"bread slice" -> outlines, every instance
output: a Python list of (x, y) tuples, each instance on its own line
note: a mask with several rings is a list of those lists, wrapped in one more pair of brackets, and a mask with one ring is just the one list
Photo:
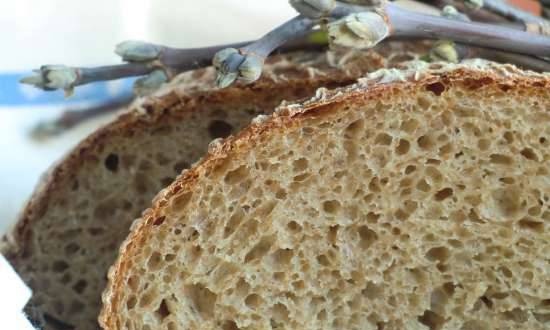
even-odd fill
[(550, 77), (520, 71), (512, 66), (473, 61), (465, 65), (378, 71), (351, 87), (330, 92), (319, 90), (315, 99), (300, 105), (282, 107), (271, 118), (262, 117), (236, 136), (212, 145), (207, 156), (157, 196), (153, 205), (134, 226), (109, 274), (110, 284), (103, 296), (104, 306), (100, 321), (105, 330), (270, 329), (550, 329)]
[(409, 54), (409, 49), (418, 50), (423, 48), (399, 43), (383, 45), (378, 52), (358, 53), (300, 53), (276, 56), (267, 67), (263, 79), (255, 84), (216, 91), (212, 85), (214, 74), (213, 69), (201, 70), (182, 75), (170, 86), (153, 97), (134, 105), (132, 110), (109, 125), (99, 130), (77, 146), (68, 156), (51, 170), (26, 207), (9, 241), (2, 249), (14, 266), (35, 293), (27, 311), (46, 329), (99, 329), (97, 318), (101, 304), (101, 293), (105, 286), (107, 269), (114, 262), (119, 245), (128, 234), (131, 222), (147, 208), (155, 194), (170, 183), (176, 175), (203, 155), (212, 139), (226, 136), (244, 126), (258, 114), (270, 112), (282, 101), (308, 97), (320, 86), (334, 87), (349, 84), (368, 71), (393, 64)]

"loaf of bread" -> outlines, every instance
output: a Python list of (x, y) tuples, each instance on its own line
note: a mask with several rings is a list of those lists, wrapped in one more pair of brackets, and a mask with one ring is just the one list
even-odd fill
[(181, 172), (206, 152), (208, 144), (214, 138), (224, 137), (246, 125), (258, 114), (269, 113), (282, 101), (308, 97), (320, 86), (335, 87), (351, 83), (368, 71), (392, 65), (425, 46), (389, 43), (379, 48), (377, 52), (325, 53), (314, 52), (275, 56), (267, 66), (262, 80), (252, 85), (217, 90), (213, 88), (214, 69), (201, 70), (181, 75), (173, 84), (154, 96), (134, 105), (131, 111), (95, 133), (81, 143), (61, 162), (51, 170), (26, 207), (12, 234), (6, 238), (2, 250), (35, 293), (27, 311), (44, 330), (59, 329), (95, 330), (99, 328), (97, 320), (101, 303), (101, 293), (105, 286), (107, 269), (114, 262), (119, 245), (128, 234), (130, 225), (150, 204), (152, 198)]
[(133, 226), (110, 273), (100, 322), (105, 330), (280, 329), (397, 329), (421, 330), (550, 329), (550, 77), (521, 71), (512, 66), (475, 61), (462, 65), (436, 65), (421, 69), (417, 63), (404, 70), (382, 70), (360, 80), (358, 84), (331, 92), (321, 89), (311, 101), (281, 108), (271, 117), (261, 117), (236, 136), (211, 145), (207, 156), (154, 198), (154, 204)]

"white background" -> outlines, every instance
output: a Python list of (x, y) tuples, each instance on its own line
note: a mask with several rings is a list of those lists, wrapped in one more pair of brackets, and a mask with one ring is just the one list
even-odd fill
[[(36, 68), (43, 64), (92, 65), (118, 63), (119, 59), (113, 53), (114, 45), (123, 40), (132, 39), (144, 40), (179, 47), (194, 47), (254, 39), (295, 14), (286, 0), (69, 0), (1, 0), (0, 5), (0, 72), (23, 71)], [(41, 119), (54, 117), (62, 110), (63, 106), (8, 108), (0, 104), (0, 234), (12, 224), (25, 201), (30, 195), (39, 177), (50, 165), (91, 131), (112, 118), (101, 118), (80, 126), (56, 139), (39, 142), (29, 138), (28, 131)]]

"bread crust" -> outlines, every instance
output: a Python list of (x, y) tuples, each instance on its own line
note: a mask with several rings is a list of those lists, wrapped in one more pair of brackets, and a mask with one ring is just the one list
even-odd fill
[(407, 93), (419, 88), (435, 89), (449, 85), (459, 86), (468, 89), (487, 87), (504, 90), (519, 89), (531, 94), (550, 87), (550, 76), (522, 71), (511, 65), (503, 65), (482, 61), (472, 61), (462, 65), (438, 64), (419, 67), (415, 62), (403, 71), (381, 70), (370, 75), (351, 86), (332, 90), (320, 89), (315, 97), (300, 104), (282, 106), (270, 117), (252, 124), (244, 130), (220, 143), (213, 144), (205, 157), (189, 170), (184, 172), (169, 186), (157, 195), (151, 208), (144, 212), (142, 218), (135, 221), (130, 234), (120, 248), (119, 257), (108, 273), (108, 285), (102, 297), (104, 306), (99, 319), (101, 326), (107, 330), (119, 329), (116, 320), (116, 311), (119, 310), (120, 296), (125, 284), (126, 274), (131, 266), (131, 259), (152, 229), (162, 221), (166, 207), (171, 199), (194, 190), (201, 178), (215, 172), (226, 158), (245, 153), (259, 143), (264, 138), (278, 132), (283, 132), (298, 126), (306, 119), (321, 119), (329, 116), (343, 105), (352, 106), (362, 104), (366, 101), (387, 98), (396, 93)]

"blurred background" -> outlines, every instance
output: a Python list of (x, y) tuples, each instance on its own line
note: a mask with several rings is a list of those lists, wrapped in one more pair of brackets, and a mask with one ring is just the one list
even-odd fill
[(196, 47), (255, 39), (295, 14), (285, 0), (260, 1), (255, 0), (32, 0), (0, 1), (0, 233), (5, 231), (13, 222), (32, 192), (42, 173), (79, 141), (99, 126), (111, 120), (116, 115), (106, 114), (87, 121), (69, 130), (48, 138), (32, 135), (38, 125), (52, 120), (68, 109), (84, 109), (111, 99), (121, 99), (131, 94), (131, 81), (119, 81), (89, 85), (78, 88), (72, 98), (65, 99), (62, 92), (43, 92), (17, 83), (20, 77), (43, 64), (63, 64), (75, 66), (90, 66), (120, 63), (113, 52), (114, 46), (121, 41), (131, 39), (142, 40), (177, 47)]

